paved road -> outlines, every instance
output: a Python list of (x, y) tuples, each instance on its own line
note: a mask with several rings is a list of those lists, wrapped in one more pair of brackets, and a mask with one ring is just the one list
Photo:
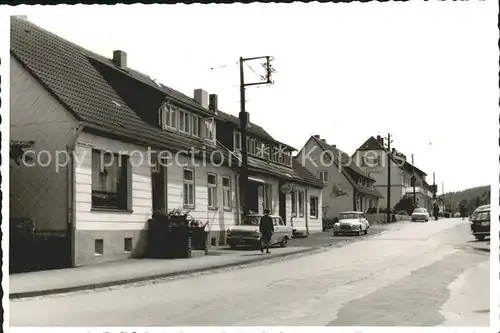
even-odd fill
[(342, 247), (326, 248), (322, 252), (289, 260), (284, 260), (265, 265), (219, 271), (211, 274), (105, 290), (11, 301), (10, 315), (12, 326), (251, 326), (349, 325), (364, 326), (456, 326), (489, 326), (489, 253), (475, 249), (485, 245), (471, 241), (467, 222), (455, 218), (424, 223), (401, 223), (376, 236), (349, 243)]

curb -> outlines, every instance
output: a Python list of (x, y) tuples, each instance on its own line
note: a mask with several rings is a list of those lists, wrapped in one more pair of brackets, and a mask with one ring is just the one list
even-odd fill
[(68, 293), (78, 291), (91, 290), (95, 290), (114, 286), (131, 284), (141, 282), (186, 275), (233, 267), (271, 260), (314, 251), (318, 248), (313, 247), (291, 252), (284, 253), (269, 257), (264, 257), (266, 256), (240, 261), (227, 263), (208, 267), (196, 268), (173, 272), (163, 273), (150, 276), (143, 276), (93, 284), (80, 285), (62, 288), (13, 293), (9, 294), (9, 300), (52, 295)]

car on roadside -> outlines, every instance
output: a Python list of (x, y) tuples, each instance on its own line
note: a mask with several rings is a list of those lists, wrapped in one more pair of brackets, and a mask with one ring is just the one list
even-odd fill
[(360, 236), (364, 234), (366, 235), (370, 226), (369, 222), (366, 218), (364, 213), (359, 211), (348, 211), (344, 212), (340, 212), (339, 221), (334, 224), (334, 228), (333, 235), (337, 236), (345, 234), (355, 234)]
[(427, 222), (429, 221), (429, 217), (430, 215), (426, 208), (422, 208), (419, 207), (415, 208), (411, 216), (411, 221), (413, 222), (420, 221)]
[(471, 232), (475, 239), (481, 241), (485, 239), (486, 237), (490, 237), (490, 205), (485, 205), (477, 208), (472, 214), (470, 218), (471, 226)]
[[(261, 214), (249, 214), (243, 218), (241, 224), (229, 228), (226, 233), (226, 242), (231, 248), (235, 248), (240, 245), (251, 246), (256, 248), (260, 246), (261, 234), (259, 230), (260, 220), (263, 215)], [(274, 232), (271, 241), (271, 245), (279, 244), (281, 247), (285, 247), (287, 243), (292, 237), (293, 230), (292, 227), (285, 224), (280, 216), (270, 215), (270, 217), (273, 221), (274, 227)]]

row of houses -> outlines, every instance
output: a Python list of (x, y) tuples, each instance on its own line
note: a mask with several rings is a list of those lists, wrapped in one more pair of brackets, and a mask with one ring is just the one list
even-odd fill
[[(155, 211), (166, 212), (176, 209), (188, 210), (193, 218), (208, 222), (209, 240), (212, 245), (224, 245), (226, 229), (239, 223), (242, 217), (239, 183), (240, 150), (245, 143), (248, 152), (249, 178), (246, 200), (251, 211), (261, 213), (267, 208), (274, 214), (279, 215), (299, 233), (307, 234), (322, 231), (322, 217), (336, 216), (343, 210), (366, 210), (380, 205), (384, 198), (382, 174), (357, 163), (348, 163), (352, 158), (316, 135), (311, 137), (300, 151), (274, 138), (261, 126), (250, 122), (247, 141), (242, 143), (238, 118), (218, 109), (218, 96), (197, 88), (189, 97), (127, 66), (127, 53), (117, 50), (109, 58), (94, 53), (59, 37), (19, 17), (11, 17), (11, 84), (10, 95), (11, 141), (30, 142), (31, 147), (22, 163), (12, 165), (10, 181), (10, 218), (29, 218), (33, 220), (37, 231), (66, 239), (69, 266), (77, 266), (124, 259), (145, 253), (147, 222)], [(380, 139), (371, 138), (354, 155), (361, 155), (364, 148), (387, 153)], [(398, 190), (403, 196), (409, 165), (399, 167), (402, 181)], [(319, 159), (323, 162), (324, 152), (330, 152), (330, 163), (314, 163)], [(421, 172), (422, 188), (426, 188), (425, 174)], [(370, 146), (375, 140), (379, 147)]]

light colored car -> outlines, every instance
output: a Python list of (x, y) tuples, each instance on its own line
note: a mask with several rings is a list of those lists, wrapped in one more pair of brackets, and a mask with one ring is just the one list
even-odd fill
[(370, 226), (368, 221), (365, 216), (364, 212), (354, 211), (341, 212), (339, 217), (339, 221), (334, 224), (334, 230), (333, 232), (334, 236), (345, 234), (356, 234), (360, 236), (364, 234), (366, 235)]
[(419, 207), (415, 208), (412, 214), (411, 219), (413, 222), (420, 221), (428, 222), (429, 220), (429, 212), (424, 208), (417, 208)]
[[(259, 214), (250, 214), (244, 218), (241, 224), (230, 228), (227, 231), (226, 237), (227, 243), (232, 249), (239, 245), (247, 245), (255, 247), (260, 246), (261, 233), (259, 231), (260, 220), (263, 215)], [(279, 244), (282, 248), (286, 246), (288, 241), (292, 238), (292, 227), (285, 224), (280, 216), (270, 215), (270, 217), (273, 221), (274, 227), (274, 232), (270, 243), (273, 245)]]

